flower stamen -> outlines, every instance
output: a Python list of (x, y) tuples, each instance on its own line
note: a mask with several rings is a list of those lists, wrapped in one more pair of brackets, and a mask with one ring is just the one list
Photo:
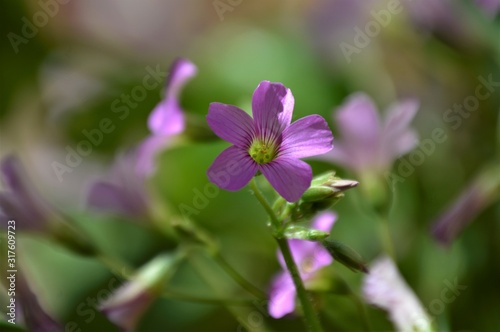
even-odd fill
[(253, 160), (259, 164), (265, 164), (270, 162), (274, 160), (277, 154), (277, 145), (272, 142), (265, 142), (258, 139), (253, 141), (248, 151), (249, 155), (251, 156)]

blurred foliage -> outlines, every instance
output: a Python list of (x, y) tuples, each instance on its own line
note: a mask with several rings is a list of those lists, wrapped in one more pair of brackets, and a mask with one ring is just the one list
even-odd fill
[[(434, 31), (413, 23), (410, 13), (400, 14), (348, 63), (337, 46), (342, 41), (352, 43), (355, 26), (363, 27), (371, 18), (366, 8), (337, 25), (338, 12), (342, 12), (345, 1), (283, 1), (274, 4), (244, 1), (225, 14), (221, 22), (212, 2), (171, 1), (166, 10), (158, 1), (145, 1), (141, 6), (157, 6), (159, 10), (177, 11), (189, 22), (200, 15), (206, 18), (191, 30), (169, 19), (150, 21), (139, 12), (133, 22), (118, 13), (132, 2), (108, 2), (117, 12), (105, 22), (91, 14), (106, 2), (75, 0), (59, 7), (59, 12), (15, 53), (6, 36), (8, 32), (21, 33), (24, 18), (41, 10), (37, 1), (4, 1), (0, 22), (4, 36), (0, 57), (2, 97), (0, 101), (1, 157), (13, 152), (21, 156), (45, 198), (63, 196), (75, 205), (52, 201), (94, 238), (102, 249), (137, 268), (159, 253), (177, 248), (177, 241), (154, 227), (90, 210), (84, 203), (89, 184), (103, 174), (117, 154), (138, 144), (148, 134), (147, 117), (164, 92), (161, 82), (122, 120), (112, 110), (112, 103), (142, 84), (147, 66), (165, 71), (176, 56), (186, 56), (198, 66), (198, 74), (182, 92), (181, 103), (191, 118), (205, 131), (204, 119), (210, 102), (234, 104), (250, 112), (252, 92), (261, 80), (279, 81), (292, 90), (295, 100), (294, 119), (315, 113), (325, 116), (337, 138), (339, 132), (331, 113), (350, 93), (362, 90), (369, 94), (382, 110), (399, 98), (411, 96), (420, 100), (421, 106), (414, 124), (422, 138), (430, 138), (433, 128), (443, 128), (449, 137), (409, 176), (397, 186), (389, 220), (401, 272), (427, 309), (440, 296), (446, 280), (468, 286), (466, 290), (434, 317), (440, 330), (495, 331), (500, 324), (500, 286), (500, 206), (498, 201), (480, 213), (448, 249), (434, 242), (428, 231), (436, 217), (447, 208), (485, 163), (499, 162), (500, 87), (454, 130), (444, 117), (445, 111), (474, 93), (479, 77), (491, 75), (500, 82), (500, 16), (487, 15), (467, 0), (458, 2), (465, 18), (451, 18), (460, 29), (434, 27)], [(118, 277), (94, 259), (78, 257), (39, 235), (18, 235), (19, 254), (42, 303), (63, 325), (74, 321), (82, 331), (118, 331), (107, 318), (86, 302), (88, 298), (109, 297), (109, 281)], [(265, 292), (278, 268), (276, 246), (266, 226), (266, 214), (246, 188), (238, 192), (221, 191), (191, 218), (215, 237), (223, 256), (242, 274)], [(228, 144), (207, 136), (186, 135), (178, 145), (161, 153), (158, 159), (158, 170), (148, 184), (155, 197), (154, 204), (168, 216), (180, 214), (180, 204), (193, 205), (195, 194), (209, 183), (205, 172), (214, 159)], [(194, 303), (161, 298), (147, 311), (138, 328), (142, 331), (238, 331), (238, 323), (227, 308), (220, 305)], [(375, 215), (359, 185), (334, 207), (339, 216), (331, 237), (349, 244), (369, 262), (381, 253)], [(178, 269), (171, 288), (206, 297), (244, 298), (248, 295), (203, 253), (198, 252)], [(72, 173), (65, 174), (62, 184), (49, 175), (53, 159), (64, 160), (66, 146), (74, 147), (85, 137), (81, 131), (97, 128), (102, 118), (110, 118), (116, 127)], [(362, 329), (357, 306), (348, 296), (316, 294), (321, 307), (321, 318), (327, 330), (354, 331)], [(302, 330), (302, 323), (297, 316), (273, 321), (260, 306), (252, 305), (236, 309), (243, 319), (263, 320), (273, 330), (289, 331)], [(334, 262), (332, 268), (358, 296), (362, 277)], [(382, 311), (370, 306), (367, 311), (375, 330), (391, 330), (391, 325)], [(124, 27), (122, 44), (105, 43), (89, 30), (89, 24), (111, 36)], [(356, 179), (350, 171), (318, 161), (310, 161), (315, 174), (334, 168), (340, 176)], [(160, 30), (164, 40), (154, 35), (141, 35), (139, 41), (126, 39), (136, 25), (139, 32)], [(1, 322), (2, 330), (18, 330)], [(161, 221), (169, 228), (170, 218)], [(270, 198), (270, 188), (262, 184)]]

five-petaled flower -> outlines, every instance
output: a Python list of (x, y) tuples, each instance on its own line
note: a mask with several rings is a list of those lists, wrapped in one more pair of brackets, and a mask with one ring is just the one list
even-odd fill
[[(329, 265), (333, 262), (333, 258), (328, 252), (320, 243), (296, 239), (288, 240), (292, 255), (298, 267), (301, 278), (305, 282), (312, 279), (320, 268)], [(288, 271), (282, 254), (278, 250), (278, 259), (283, 269), (284, 270), (274, 277), (271, 285), (270, 298), (268, 309), (270, 315), (275, 318), (280, 318), (294, 311), (296, 291), (293, 281)], [(325, 232), (329, 232), (337, 218), (335, 213), (329, 211), (316, 215), (311, 227)]]
[(386, 116), (382, 123), (378, 114), (377, 109), (370, 97), (363, 93), (357, 93), (350, 96), (336, 112), (335, 117), (341, 136), (341, 141), (336, 143), (336, 148), (320, 158), (347, 167), (358, 175), (366, 177), (375, 174), (383, 174), (390, 169), (394, 161), (402, 155), (409, 152), (417, 145), (418, 135), (410, 126), (419, 106), (417, 101), (409, 99), (396, 103), (388, 109)]
[[(218, 103), (210, 103), (207, 121), (212, 130), (221, 138), (233, 144), (219, 155), (208, 170), (207, 174), (211, 182), (226, 190), (235, 191), (244, 187), (259, 171), (263, 174), (280, 195), (290, 202), (297, 201), (311, 184), (312, 172), (310, 165), (298, 159), (325, 153), (332, 149), (333, 136), (325, 120), (320, 115), (311, 115), (291, 123), (294, 101), (291, 91), (280, 83), (272, 83), (268, 81), (262, 81), (256, 89), (252, 98), (252, 109), (253, 119), (241, 109), (234, 106)], [(237, 169), (237, 172), (231, 172), (227, 169)]]

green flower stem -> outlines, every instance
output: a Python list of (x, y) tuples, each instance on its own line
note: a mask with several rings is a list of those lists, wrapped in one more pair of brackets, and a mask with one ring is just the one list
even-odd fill
[[(206, 261), (205, 263), (199, 258), (203, 257), (199, 255), (196, 256), (192, 255), (187, 258), (194, 270), (207, 285), (212, 288), (216, 295), (216, 296), (225, 297), (224, 294), (227, 294), (227, 286), (221, 283), (219, 275), (213, 271), (213, 268), (207, 266)], [(220, 304), (224, 306), (229, 313), (248, 331), (257, 332), (268, 331), (263, 320), (259, 325), (252, 324), (249, 320), (249, 309), (238, 306), (239, 307), (233, 306), (229, 303), (221, 302)]]
[(264, 299), (267, 297), (265, 293), (252, 284), (247, 280), (232, 267), (218, 251), (213, 257), (214, 259), (224, 271), (244, 289), (259, 299)]
[(305, 289), (297, 267), (294, 261), (290, 250), (289, 245), (286, 239), (276, 239), (284, 258), (285, 262), (293, 280), (296, 290), (298, 298), (301, 304), (304, 315), (306, 325), (309, 331), (323, 331), (320, 323), (319, 318), (316, 314), (310, 299), (309, 295)]
[(379, 224), (379, 226), (380, 238), (385, 251), (394, 261), (395, 259), (395, 253), (389, 226), (388, 218), (380, 217)]
[(97, 256), (98, 260), (104, 265), (115, 275), (125, 280), (129, 280), (134, 271), (130, 266), (122, 261), (118, 260), (116, 257), (112, 257), (108, 255), (100, 252)]
[[(278, 234), (273, 234), (283, 255), (286, 264), (295, 286), (298, 298), (301, 304), (304, 315), (304, 318), (308, 331), (317, 332), (323, 331), (318, 317), (315, 312), (309, 296), (304, 286), (296, 264), (292, 256), (287, 240), (279, 236), (275, 236)], [(255, 182), (255, 177), (250, 183), (255, 195), (268, 214), (270, 218), (275, 231), (281, 232), (281, 223), (275, 215), (273, 210), (258, 188)]]
[(274, 229), (274, 231), (279, 231), (281, 228), (281, 223), (276, 216), (272, 208), (257, 186), (256, 182), (255, 177), (250, 181), (250, 185), (257, 199), (264, 208), (268, 214), (271, 220), (272, 225)]

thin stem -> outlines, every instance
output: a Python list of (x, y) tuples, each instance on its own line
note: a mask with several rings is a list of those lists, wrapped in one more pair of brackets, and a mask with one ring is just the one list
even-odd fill
[[(305, 323), (309, 331), (315, 332), (319, 332), (323, 331), (318, 317), (315, 312), (309, 296), (304, 286), (297, 267), (291, 253), (287, 240), (273, 234), (283, 255), (286, 264), (295, 286), (298, 298), (301, 304), (303, 310)], [(268, 214), (275, 229), (275, 231), (281, 229), (281, 222), (279, 221), (270, 205), (260, 191), (257, 186), (253, 178), (250, 183), (255, 195)]]
[[(227, 287), (221, 284), (219, 277), (213, 273), (212, 269), (207, 267), (203, 265), (201, 261), (190, 255), (188, 258), (191, 264), (191, 265), (201, 278), (208, 285), (214, 290), (217, 295), (220, 294), (226, 293)], [(258, 332), (259, 331), (267, 331), (267, 329), (263, 320), (260, 324), (251, 324), (248, 318), (249, 314), (247, 310), (241, 311), (245, 308), (237, 307), (239, 308), (234, 307), (227, 303), (219, 303), (223, 305), (233, 316), (246, 330)]]
[(228, 305), (249, 306), (253, 305), (252, 300), (247, 299), (221, 298), (216, 298), (200, 297), (188, 294), (181, 293), (170, 290), (166, 290), (162, 295), (164, 297), (170, 299), (182, 301), (204, 303), (208, 304), (223, 305)]
[(133, 269), (125, 263), (121, 261), (116, 258), (103, 253), (99, 253), (97, 257), (101, 263), (107, 267), (112, 273), (124, 279), (128, 281), (133, 273)]
[(309, 295), (305, 289), (297, 267), (293, 259), (288, 243), (286, 239), (276, 239), (284, 258), (286, 264), (295, 286), (298, 298), (302, 306), (305, 322), (307, 327), (309, 331), (323, 331), (318, 317), (316, 314), (310, 299)]
[(380, 238), (385, 251), (394, 261), (395, 259), (395, 254), (394, 247), (392, 242), (392, 238), (389, 225), (388, 218), (380, 217), (379, 228)]
[(267, 295), (247, 280), (229, 264), (219, 252), (216, 252), (213, 258), (225, 272), (243, 288), (253, 295), (259, 299), (265, 299)]
[(250, 180), (250, 185), (256, 197), (260, 203), (264, 208), (268, 214), (270, 218), (275, 230), (279, 230), (281, 226), (280, 222), (277, 218), (271, 206), (267, 201), (265, 197), (262, 194), (257, 186), (255, 178), (252, 178), (251, 182)]

